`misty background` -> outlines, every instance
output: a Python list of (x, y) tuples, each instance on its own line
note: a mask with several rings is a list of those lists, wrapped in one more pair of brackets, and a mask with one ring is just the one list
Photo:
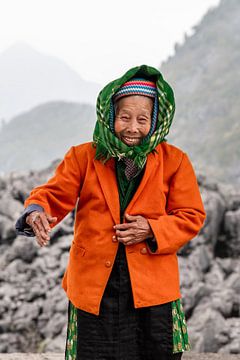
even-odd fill
[(65, 345), (67, 317), (67, 299), (61, 287), (61, 280), (66, 267), (73, 234), (73, 217), (70, 213), (62, 223), (54, 228), (50, 245), (40, 249), (34, 238), (16, 236), (14, 225), (23, 210), (24, 201), (33, 187), (45, 182), (53, 173), (58, 163), (70, 146), (91, 140), (96, 119), (95, 106), (97, 96), (102, 87), (132, 67), (144, 63), (158, 68), (174, 90), (176, 101), (176, 112), (168, 137), (168, 142), (187, 152), (194, 166), (207, 215), (205, 225), (196, 238), (179, 251), (178, 256), (181, 275), (181, 289), (192, 349), (198, 352), (240, 353), (240, 161), (239, 87), (240, 63), (240, 0), (167, 1), (151, 0), (142, 7), (137, 1), (116, 3), (107, 0), (97, 3), (90, 1), (84, 4), (74, 0), (66, 1), (0, 1), (0, 352), (44, 352), (48, 351), (63, 352)]

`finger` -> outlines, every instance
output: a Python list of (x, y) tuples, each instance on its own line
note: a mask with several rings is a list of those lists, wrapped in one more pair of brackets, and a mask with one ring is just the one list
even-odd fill
[(128, 241), (127, 239), (124, 243), (126, 245), (131, 245), (140, 243), (145, 240), (143, 239), (138, 239), (134, 238), (136, 239), (132, 239)]
[(27, 224), (31, 226), (31, 223), (30, 216), (29, 214), (26, 218), (26, 220), (25, 220)]
[(53, 217), (49, 214), (45, 213), (47, 220), (51, 223), (53, 223), (57, 221), (57, 217)]
[(127, 241), (129, 242), (125, 243), (125, 247), (126, 246), (132, 245), (136, 243), (135, 241)]
[(36, 236), (38, 244), (42, 247), (44, 244), (45, 246), (45, 240), (43, 239), (37, 226), (34, 224), (33, 226), (33, 230)]
[(36, 235), (36, 238), (37, 242), (41, 247), (45, 245), (43, 241), (39, 238), (40, 237)]
[(41, 213), (43, 214), (40, 214), (40, 219), (43, 227), (46, 233), (50, 232), (51, 230), (50, 226), (49, 225), (49, 221), (48, 221), (45, 213)]
[(116, 236), (122, 238), (129, 236), (130, 236), (134, 235), (132, 229), (131, 230), (127, 230), (123, 231), (117, 230), (116, 232)]
[(40, 223), (40, 218), (39, 220), (36, 216), (32, 218), (37, 220), (33, 221), (32, 222), (32, 228), (37, 238), (37, 241), (41, 247), (47, 243), (47, 239), (45, 239), (45, 237), (44, 233), (41, 232), (42, 225)]
[(122, 224), (118, 224), (112, 227), (116, 230), (123, 230), (128, 229), (133, 226), (132, 225), (131, 223), (124, 223)]
[(131, 221), (136, 221), (139, 217), (139, 215), (134, 215), (136, 216), (130, 215), (126, 213), (125, 215), (125, 219), (128, 221), (133, 222)]
[(126, 245), (128, 242), (133, 241), (134, 243), (134, 239), (130, 236), (129, 237), (121, 238), (117, 237), (118, 241), (121, 242)]
[(38, 231), (38, 232), (44, 241), (50, 240), (50, 238), (47, 232), (45, 232), (45, 230), (42, 224), (41, 219), (37, 219), (34, 224), (36, 227)]
[(37, 218), (39, 216), (39, 212), (38, 211), (34, 211), (30, 213), (26, 218), (26, 223), (32, 227), (32, 226), (34, 222)]

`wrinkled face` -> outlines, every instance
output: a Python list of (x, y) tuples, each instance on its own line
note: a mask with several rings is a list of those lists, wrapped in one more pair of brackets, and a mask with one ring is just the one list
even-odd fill
[(126, 96), (120, 99), (116, 102), (115, 109), (116, 114), (115, 119), (114, 129), (117, 137), (124, 143), (129, 146), (139, 145), (144, 137), (146, 137), (150, 130), (151, 124), (151, 119), (153, 107), (153, 100), (149, 97), (138, 95), (132, 95), (130, 96)]

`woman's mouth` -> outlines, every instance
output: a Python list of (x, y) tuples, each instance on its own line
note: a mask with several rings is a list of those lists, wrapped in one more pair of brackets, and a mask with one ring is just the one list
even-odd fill
[(124, 136), (122, 136), (122, 141), (126, 144), (130, 146), (137, 145), (140, 143), (141, 138), (136, 138)]

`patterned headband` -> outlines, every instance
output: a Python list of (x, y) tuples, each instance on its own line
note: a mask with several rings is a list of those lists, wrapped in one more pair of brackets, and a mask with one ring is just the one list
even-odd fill
[(114, 96), (114, 101), (118, 100), (122, 97), (130, 95), (141, 95), (150, 97), (154, 99), (156, 94), (156, 84), (153, 82), (149, 80), (140, 78), (134, 78), (129, 81), (125, 82), (116, 93)]

